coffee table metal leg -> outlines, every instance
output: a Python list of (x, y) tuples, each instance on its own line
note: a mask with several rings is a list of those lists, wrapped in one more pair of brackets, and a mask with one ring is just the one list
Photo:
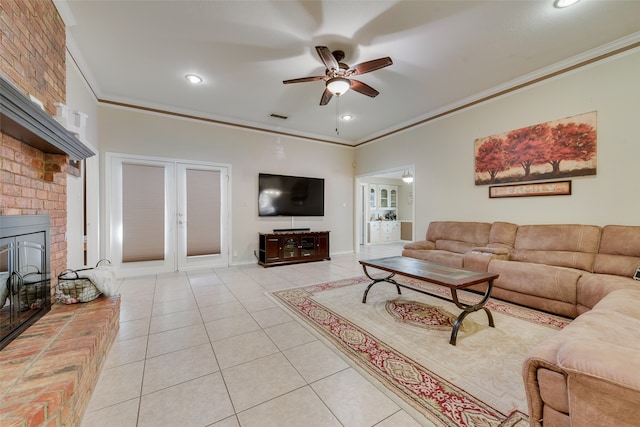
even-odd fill
[(364, 273), (368, 278), (372, 280), (372, 281), (368, 286), (365, 291), (363, 295), (362, 303), (366, 303), (367, 296), (370, 289), (374, 284), (385, 281), (393, 284), (396, 286), (398, 294), (401, 294), (400, 285), (394, 280), (392, 278), (396, 273), (392, 273), (385, 277), (381, 278), (375, 278), (369, 275), (367, 270), (366, 265), (363, 265), (363, 269)]
[(490, 296), (493, 285), (493, 281), (492, 280), (488, 282), (487, 289), (481, 301), (477, 304), (473, 305), (469, 305), (459, 302), (456, 290), (452, 288), (451, 291), (452, 299), (458, 308), (463, 309), (463, 311), (456, 319), (453, 328), (449, 344), (456, 345), (458, 331), (464, 319), (467, 315), (480, 309), (484, 310), (488, 318), (489, 327), (495, 327), (493, 317), (490, 311), (485, 305)]

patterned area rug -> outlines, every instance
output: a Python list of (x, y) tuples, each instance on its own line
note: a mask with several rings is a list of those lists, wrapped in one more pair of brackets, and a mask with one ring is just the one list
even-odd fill
[[(361, 303), (363, 291), (370, 282), (365, 276), (317, 285), (271, 292), (270, 296), (327, 341), (335, 346), (356, 369), (373, 377), (392, 398), (427, 426), (528, 427), (526, 402), (520, 367), (529, 349), (567, 324), (568, 320), (492, 299), (487, 304), (494, 316), (495, 328), (488, 327), (486, 314), (481, 310), (466, 317), (459, 332), (456, 347), (449, 344), (452, 323), (459, 312), (453, 303), (405, 289), (398, 296), (395, 286), (382, 282), (372, 287), (366, 304)], [(400, 276), (403, 283), (422, 288), (434, 294), (449, 297), (447, 288)], [(479, 300), (480, 295), (459, 291), (461, 302), (472, 303)]]

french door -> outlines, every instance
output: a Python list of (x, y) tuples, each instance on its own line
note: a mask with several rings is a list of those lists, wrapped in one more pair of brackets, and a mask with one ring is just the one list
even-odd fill
[(224, 266), (228, 265), (228, 251), (226, 247), (226, 233), (222, 226), (226, 221), (226, 209), (222, 209), (222, 201), (227, 199), (227, 183), (228, 175), (224, 167), (178, 163), (177, 168), (177, 228), (178, 234), (177, 261), (178, 269), (183, 270), (199, 268)]
[(107, 252), (122, 277), (136, 275), (162, 273), (199, 268), (212, 268), (228, 265), (228, 166), (215, 164), (178, 161), (126, 155), (107, 154), (110, 174), (107, 196), (109, 233), (109, 247)]

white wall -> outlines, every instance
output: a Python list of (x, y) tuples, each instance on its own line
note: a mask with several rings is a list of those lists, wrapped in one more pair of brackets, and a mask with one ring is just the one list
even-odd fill
[[(67, 175), (67, 267), (76, 269), (84, 266), (84, 225), (85, 221), (84, 206), (84, 176), (76, 177), (72, 175)], [(83, 112), (88, 115), (86, 123), (87, 125), (85, 139), (81, 141), (98, 153), (97, 119), (98, 121), (97, 102), (71, 57), (67, 52), (66, 63), (66, 104), (71, 110)], [(88, 265), (94, 265), (100, 258), (99, 173), (99, 154), (86, 160), (82, 174), (87, 174), (87, 241)]]
[[(231, 165), (232, 174), (231, 181), (231, 255), (237, 251), (237, 256), (230, 257), (230, 264), (256, 263), (254, 253), (258, 248), (258, 232), (271, 232), (275, 228), (308, 227), (316, 231), (330, 230), (330, 248), (332, 254), (353, 251), (353, 172), (354, 148), (334, 144), (318, 143), (176, 117), (113, 106), (101, 105), (99, 109), (99, 131), (100, 149), (102, 153), (109, 152), (153, 156), (162, 158), (222, 163)], [(290, 217), (260, 218), (257, 213), (258, 172), (325, 178), (325, 216), (316, 218), (295, 218), (293, 224)]]
[[(640, 121), (640, 48), (540, 83), (388, 138), (360, 146), (356, 150), (356, 174), (361, 175), (415, 162), (415, 239), (425, 236), (428, 223), (434, 220), (507, 221), (522, 224), (545, 223), (580, 223), (600, 225), (615, 224), (640, 225), (640, 165), (640, 145), (637, 128)], [(598, 116), (597, 176), (572, 178), (572, 196), (559, 196), (488, 199), (488, 186), (474, 186), (474, 139), (535, 124), (597, 110)]]

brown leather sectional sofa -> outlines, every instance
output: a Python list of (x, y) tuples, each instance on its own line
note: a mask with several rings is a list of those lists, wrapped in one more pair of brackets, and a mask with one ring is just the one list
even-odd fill
[(438, 221), (430, 223), (425, 240), (406, 244), (402, 255), (447, 265), (501, 274), (494, 284), (493, 296), (502, 299), (575, 319), (571, 324), (546, 341), (532, 349), (523, 366), (523, 375), (528, 401), (531, 426), (640, 426), (640, 282), (632, 278), (640, 264), (640, 226), (559, 224), (541, 225), (519, 225), (503, 222), (488, 223), (476, 222)]

